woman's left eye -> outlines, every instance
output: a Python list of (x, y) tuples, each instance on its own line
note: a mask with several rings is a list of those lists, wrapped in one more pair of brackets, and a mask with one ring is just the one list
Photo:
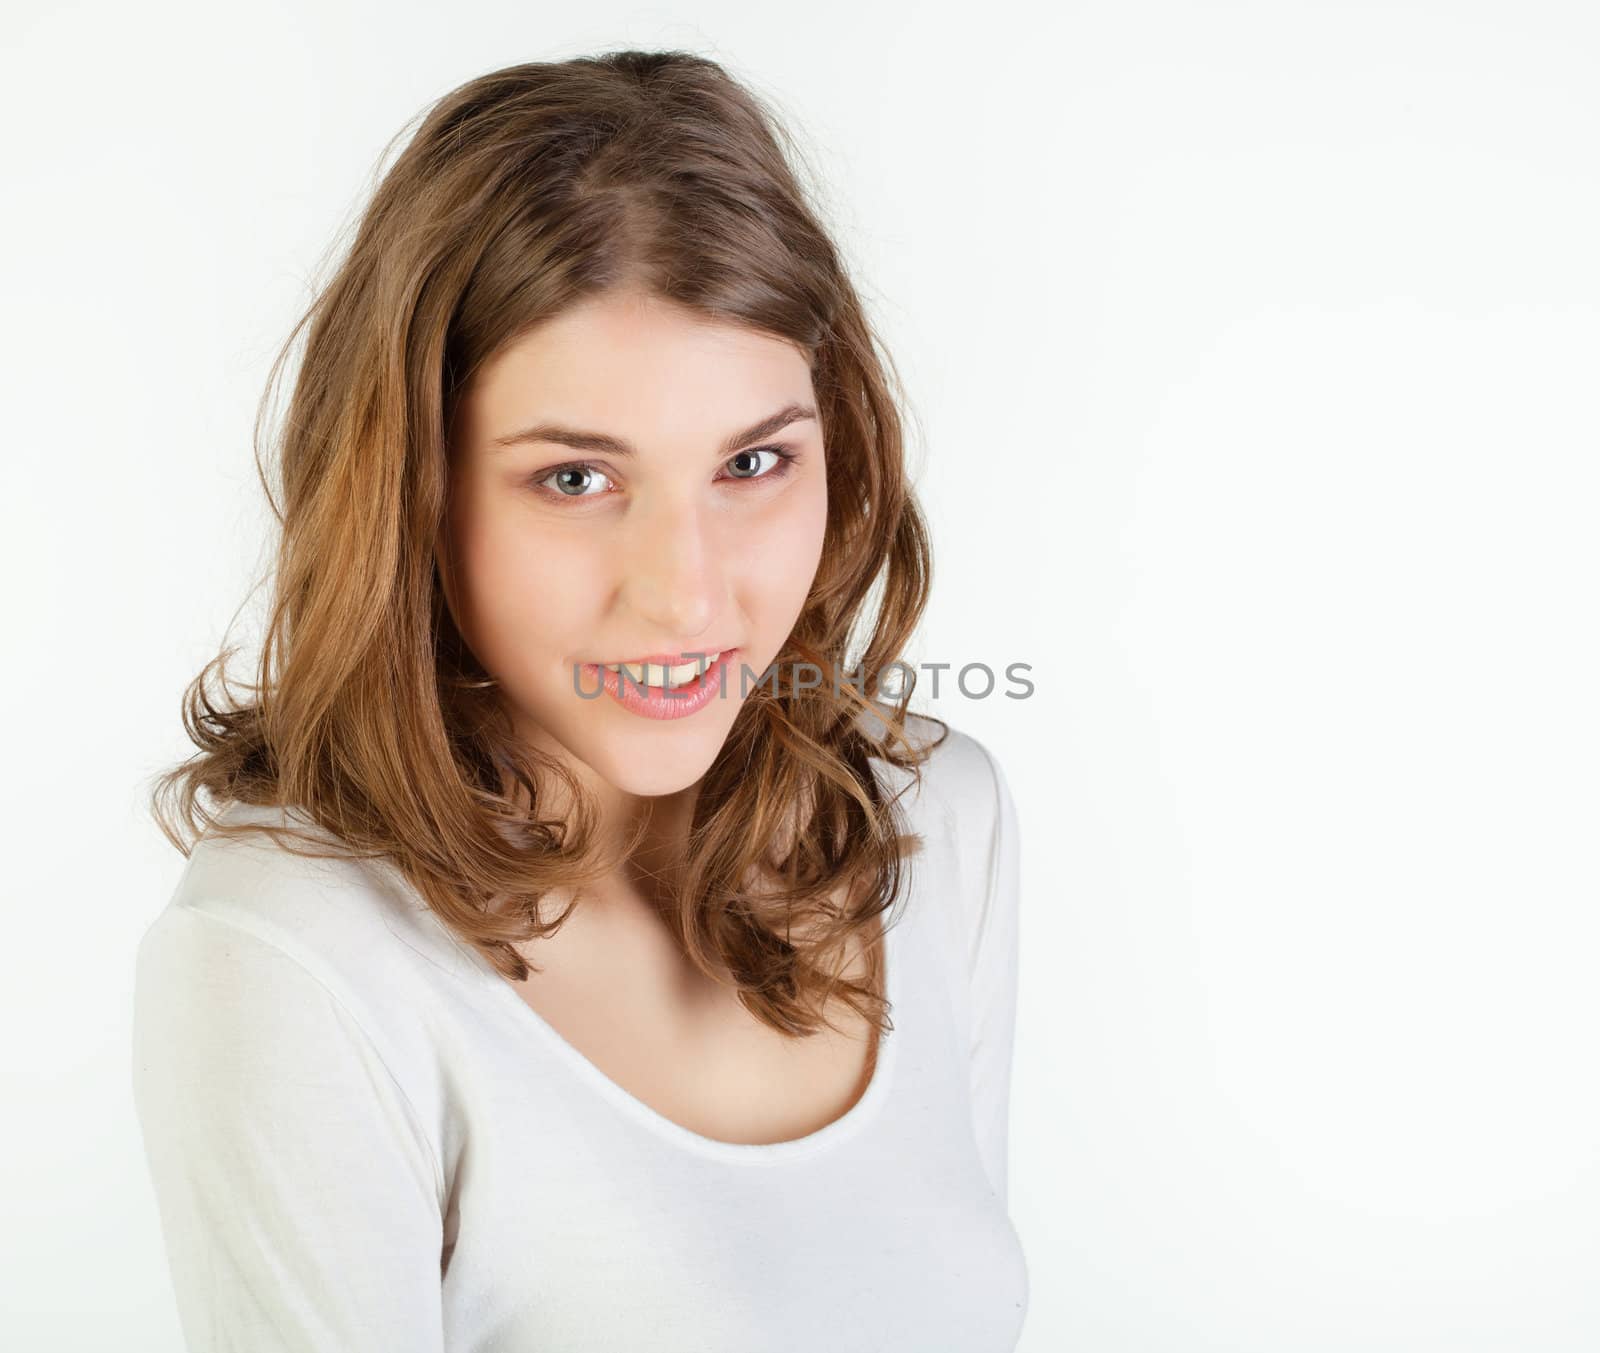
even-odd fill
[(768, 455), (775, 458), (770, 467), (765, 471), (754, 469), (747, 473), (735, 473), (732, 477), (738, 479), (777, 478), (787, 473), (790, 463), (797, 459), (797, 454), (785, 448), (776, 446), (767, 446), (742, 451), (731, 457), (727, 464), (731, 465), (742, 460)]

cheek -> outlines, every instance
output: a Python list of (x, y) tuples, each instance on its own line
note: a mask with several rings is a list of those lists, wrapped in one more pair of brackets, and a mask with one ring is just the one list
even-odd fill
[(759, 598), (761, 606), (776, 621), (781, 620), (785, 633), (802, 608), (818, 569), (826, 526), (827, 503), (825, 489), (819, 479), (783, 496), (763, 518), (752, 536), (751, 546), (737, 563), (739, 587), (747, 598)]
[(460, 568), (458, 588), (468, 617), (463, 632), (478, 658), (491, 673), (509, 675), (555, 653), (564, 652), (566, 643), (593, 613), (602, 583), (597, 561), (588, 562), (588, 547), (580, 540), (564, 539), (561, 530), (532, 528), (525, 515), (502, 507), (463, 514), (458, 532)]

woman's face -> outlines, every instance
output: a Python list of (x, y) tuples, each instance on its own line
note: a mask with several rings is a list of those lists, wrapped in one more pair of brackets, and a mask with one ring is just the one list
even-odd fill
[[(819, 563), (827, 510), (824, 448), (809, 368), (800, 350), (785, 341), (709, 321), (658, 299), (627, 292), (589, 301), (538, 327), (479, 371), (460, 403), (452, 439), (451, 502), (440, 561), (451, 612), (470, 649), (497, 684), (524, 740), (585, 764), (616, 789), (642, 797), (676, 793), (699, 780), (723, 744), (744, 697), (740, 666), (749, 668), (751, 688), (784, 644), (806, 600)], [(707, 701), (664, 701), (678, 717), (648, 716), (605, 692), (593, 664), (631, 663), (658, 654), (707, 655), (737, 649), (709, 684), (722, 690)], [(650, 668), (650, 697), (660, 697), (661, 669)]]

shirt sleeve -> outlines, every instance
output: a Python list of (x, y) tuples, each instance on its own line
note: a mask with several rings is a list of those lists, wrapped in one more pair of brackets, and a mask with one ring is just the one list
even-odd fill
[(994, 812), (985, 852), (987, 886), (970, 968), (972, 1023), (970, 1062), (974, 1123), (980, 1155), (998, 1196), (1007, 1203), (1009, 1098), (1017, 1002), (1019, 955), (1020, 861), (1017, 812), (1005, 774), (988, 749), (979, 743), (994, 780)]
[(360, 1027), (330, 991), (288, 953), (233, 921), (183, 905), (169, 905), (144, 936), (138, 951), (133, 1020), (133, 1089), (185, 1338), (192, 1353), (435, 1353), (442, 1351), (440, 1177), (437, 1160), (409, 1101)]

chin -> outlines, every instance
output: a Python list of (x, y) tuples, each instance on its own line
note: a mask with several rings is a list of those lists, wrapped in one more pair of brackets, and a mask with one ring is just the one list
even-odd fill
[(542, 730), (538, 740), (576, 760), (607, 784), (621, 792), (639, 797), (657, 797), (680, 792), (702, 779), (725, 742), (736, 709), (707, 709), (685, 719), (655, 720), (641, 717), (614, 706), (607, 698), (584, 707), (574, 719), (567, 710), (559, 710), (559, 716), (541, 720), (536, 710), (529, 710), (531, 727)]
[(642, 797), (659, 797), (679, 792), (700, 781), (713, 762), (724, 738), (704, 733), (646, 731), (650, 734), (604, 738), (596, 745), (573, 750), (604, 780), (622, 793)]

